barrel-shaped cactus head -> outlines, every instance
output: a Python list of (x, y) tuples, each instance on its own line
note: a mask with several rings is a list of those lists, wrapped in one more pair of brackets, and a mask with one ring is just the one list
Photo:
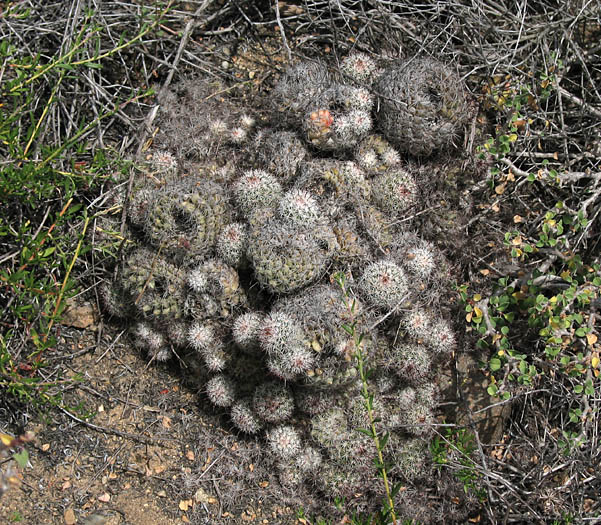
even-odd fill
[(253, 350), (259, 346), (259, 333), (263, 320), (263, 316), (257, 312), (248, 312), (241, 315), (236, 318), (232, 327), (232, 335), (235, 343), (243, 350)]
[(175, 182), (153, 193), (153, 197), (148, 204), (143, 227), (151, 243), (161, 248), (161, 252), (168, 254), (179, 260), (189, 260), (193, 258), (201, 258), (211, 251), (219, 234), (225, 225), (230, 222), (231, 209), (222, 187), (216, 183), (206, 180), (195, 182)]
[(304, 337), (302, 328), (293, 316), (282, 312), (273, 312), (264, 318), (258, 330), (258, 338), (260, 343), (261, 349), (269, 355), (276, 355), (284, 353), (288, 348), (303, 345)]
[(254, 169), (246, 172), (234, 185), (234, 194), (238, 207), (247, 218), (258, 209), (274, 207), (280, 200), (282, 193), (282, 187), (275, 177), (266, 171)]
[(236, 396), (236, 387), (233, 381), (223, 374), (219, 374), (210, 379), (207, 383), (205, 389), (207, 396), (212, 403), (218, 407), (224, 408), (229, 407), (234, 403)]
[(392, 216), (396, 216), (404, 213), (411, 209), (417, 202), (418, 194), (417, 185), (412, 175), (398, 166), (390, 170), (376, 176), (372, 183), (373, 193), (373, 198), (377, 205), (384, 211)]
[(271, 429), (267, 434), (267, 441), (271, 451), (278, 457), (282, 459), (290, 459), (295, 457), (302, 451), (302, 441), (296, 429), (290, 425), (281, 425)]
[(289, 131), (272, 131), (261, 136), (257, 148), (257, 154), (258, 160), (268, 172), (275, 174), (277, 178), (283, 182), (289, 182), (294, 178), (301, 163), (308, 155), (307, 149), (301, 140), (297, 137), (296, 133)]
[(216, 249), (217, 256), (227, 264), (235, 268), (242, 268), (246, 262), (245, 256), (248, 243), (248, 228), (244, 223), (236, 222), (225, 226), (217, 238)]
[(304, 114), (310, 104), (323, 98), (333, 82), (326, 66), (320, 62), (314, 61), (304, 61), (292, 66), (281, 76), (272, 93), (272, 98), (277, 110), (284, 114), (284, 117), (298, 117)]
[(431, 323), (429, 332), (424, 339), (425, 342), (434, 352), (444, 354), (449, 354), (455, 350), (457, 344), (454, 332), (449, 322), (443, 319), (439, 319)]
[(323, 275), (337, 247), (335, 235), (327, 225), (322, 225), (312, 228), (295, 228), (275, 221), (271, 221), (262, 227), (253, 230), (250, 237), (247, 255), (254, 270), (255, 276), (260, 283), (273, 293), (287, 294), (300, 289), (310, 284)]
[(168, 180), (174, 176), (177, 172), (178, 164), (176, 157), (169, 151), (165, 150), (158, 150), (149, 155), (148, 162), (149, 166), (152, 171), (152, 176), (161, 180)]
[(319, 222), (323, 220), (323, 216), (316, 200), (310, 192), (300, 189), (292, 189), (283, 196), (279, 203), (278, 210), (279, 216), (284, 223), (296, 228), (313, 227), (317, 226)]
[(436, 265), (435, 255), (430, 246), (423, 244), (423, 245), (414, 247), (408, 250), (404, 262), (405, 267), (415, 276), (422, 279), (428, 279), (434, 270)]
[(280, 423), (289, 419), (294, 411), (294, 398), (291, 389), (281, 382), (274, 381), (270, 381), (261, 384), (256, 388), (252, 400), (252, 407), (254, 412), (260, 420), (269, 423)]
[(377, 117), (377, 123), (384, 135), (403, 152), (418, 156), (429, 156), (435, 151), (449, 147), (457, 140), (461, 127), (471, 115), (465, 89), (458, 75), (448, 67), (435, 60), (427, 58), (412, 58), (394, 64), (383, 71), (375, 85), (375, 90), (379, 98)]
[(417, 384), (425, 382), (430, 375), (432, 359), (425, 346), (417, 344), (401, 344), (393, 348), (392, 371), (407, 383), (412, 384)]
[(433, 322), (433, 316), (422, 308), (417, 307), (405, 312), (402, 321), (402, 326), (407, 330), (408, 335), (419, 341), (423, 341), (428, 338)]
[(131, 253), (124, 263), (119, 285), (128, 296), (137, 311), (147, 319), (160, 320), (166, 320), (179, 319), (182, 315), (182, 305), (185, 286), (184, 274), (181, 269), (156, 253), (146, 249), (138, 249)]
[(247, 434), (255, 434), (260, 431), (263, 425), (261, 421), (252, 409), (251, 402), (248, 400), (241, 400), (233, 403), (230, 412), (230, 417), (233, 423), (238, 429)]
[(298, 375), (311, 370), (315, 362), (315, 356), (311, 349), (300, 345), (286, 347), (284, 351), (274, 355), (270, 355), (267, 360), (267, 366), (269, 371), (275, 376), (284, 381), (290, 381), (295, 379)]
[(370, 264), (366, 267), (359, 283), (360, 289), (367, 301), (375, 307), (381, 309), (393, 309), (399, 307), (403, 302), (407, 300), (409, 293), (409, 286), (406, 274), (400, 266), (391, 261), (381, 260)]

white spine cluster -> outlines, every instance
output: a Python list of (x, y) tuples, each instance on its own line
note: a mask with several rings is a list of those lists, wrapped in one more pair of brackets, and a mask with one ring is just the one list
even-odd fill
[(359, 283), (360, 288), (363, 292), (367, 300), (374, 306), (380, 308), (389, 308), (393, 309), (400, 305), (407, 298), (409, 291), (408, 282), (405, 274), (401, 267), (395, 263), (390, 261), (380, 261), (369, 264), (366, 268)]
[(417, 186), (411, 174), (399, 168), (396, 168), (377, 176), (373, 183), (373, 193), (376, 201), (383, 210), (391, 214), (396, 215), (404, 212), (411, 207), (417, 202)]
[(291, 426), (287, 425), (283, 425), (274, 428), (267, 433), (267, 439), (272, 452), (281, 459), (291, 459), (301, 452), (301, 440), (296, 430)]
[(435, 267), (435, 260), (432, 250), (426, 247), (417, 247), (409, 251), (405, 261), (405, 265), (410, 272), (423, 279), (427, 279), (431, 274)]
[(218, 256), (227, 264), (235, 268), (240, 267), (245, 255), (248, 242), (248, 230), (245, 224), (236, 222), (228, 225), (224, 227), (217, 240), (216, 251)]
[(362, 84), (363, 83), (370, 82), (374, 77), (377, 71), (377, 66), (375, 61), (367, 54), (359, 52), (354, 52), (343, 59), (341, 63), (341, 71), (355, 81)]
[(260, 328), (264, 318), (256, 312), (249, 312), (236, 318), (232, 330), (233, 339), (238, 346), (243, 349), (250, 349), (258, 343), (258, 337)]
[(282, 188), (280, 184), (274, 176), (262, 170), (250, 170), (239, 179), (234, 186), (234, 193), (237, 202), (244, 214), (248, 217), (256, 210), (261, 208), (274, 206), (280, 200), (282, 193)]
[(209, 400), (218, 407), (230, 407), (235, 400), (235, 394), (236, 390), (233, 381), (229, 378), (221, 374), (216, 376), (215, 376), (207, 382), (205, 389)]
[(209, 283), (206, 273), (201, 269), (195, 269), (190, 272), (188, 276), (188, 283), (191, 289), (199, 293), (203, 293), (207, 291)]
[(291, 347), (301, 346), (303, 342), (303, 334), (302, 329), (292, 317), (282, 312), (275, 312), (268, 315), (263, 322), (259, 331), (259, 339), (261, 347), (268, 355), (281, 354), (287, 349)]
[(279, 206), (279, 215), (285, 222), (295, 227), (308, 227), (315, 226), (319, 221), (321, 214), (318, 203), (312, 195), (306, 191), (298, 189), (293, 189), (284, 195), (280, 201)]

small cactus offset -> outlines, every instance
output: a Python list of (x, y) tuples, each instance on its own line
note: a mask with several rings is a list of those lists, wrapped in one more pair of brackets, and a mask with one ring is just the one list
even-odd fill
[(304, 115), (312, 101), (322, 99), (332, 84), (332, 79), (327, 67), (319, 61), (308, 61), (299, 63), (289, 68), (276, 86), (272, 93), (276, 111), (293, 121)]
[(394, 168), (384, 173), (377, 175), (373, 181), (373, 187), (374, 199), (382, 209), (393, 216), (404, 212), (416, 204), (417, 196), (417, 186), (412, 176), (407, 172), (400, 168)]
[(287, 183), (295, 178), (299, 167), (308, 155), (307, 148), (300, 138), (297, 137), (296, 133), (288, 131), (269, 130), (258, 134), (256, 141), (257, 153), (257, 162), (265, 168), (268, 172), (272, 173), (282, 182)]
[(400, 164), (401, 159), (399, 154), (386, 139), (379, 135), (370, 135), (360, 142), (355, 151), (355, 158), (360, 167), (366, 171), (372, 173), (386, 171)]
[[(210, 83), (186, 84), (178, 96), (167, 97), (155, 151), (148, 154), (147, 177), (136, 183), (126, 203), (133, 242), (127, 252), (117, 281), (101, 293), (109, 314), (131, 320), (131, 332), (138, 346), (157, 362), (177, 357), (192, 363), (203, 395), (219, 414), (229, 414), (230, 427), (243, 435), (260, 436), (283, 488), (317, 487), (344, 498), (362, 492), (377, 495), (370, 439), (354, 429), (367, 426), (357, 343), (345, 328), (351, 326), (364, 336), (359, 345), (372, 370), (368, 386), (377, 395), (372, 408), (389, 439), (383, 451), (385, 462), (396, 461), (395, 480), (409, 481), (426, 474), (422, 438), (431, 432), (438, 396), (432, 368), (458, 346), (451, 323), (427, 304), (445, 310), (444, 301), (435, 300), (446, 285), (448, 265), (436, 246), (409, 231), (412, 217), (421, 210), (420, 181), (402, 154), (426, 155), (453, 143), (465, 117), (467, 101), (455, 76), (439, 63), (423, 59), (382, 68), (377, 58), (357, 52), (342, 60), (339, 71), (318, 62), (302, 62), (288, 69), (272, 92), (273, 121), (263, 124), (258, 114), (229, 102), (208, 102), (206, 116), (192, 97), (207, 93)], [(180, 99), (191, 115), (183, 120), (181, 107), (174, 109)], [(346, 290), (342, 290), (335, 276), (345, 274)], [(404, 110), (405, 100), (415, 104), (410, 113)]]
[(231, 223), (224, 227), (217, 239), (216, 248), (216, 254), (223, 262), (235, 268), (242, 268), (246, 263), (245, 255), (247, 250), (248, 240), (248, 227), (243, 223)]
[(219, 407), (229, 407), (235, 402), (235, 385), (232, 380), (223, 375), (216, 375), (206, 383), (206, 390), (207, 396), (213, 404)]
[(395, 309), (408, 299), (409, 293), (409, 284), (406, 275), (401, 267), (393, 262), (387, 261), (379, 261), (370, 264), (366, 267), (359, 284), (360, 289), (368, 302), (377, 308), (386, 309)]
[(342, 60), (340, 69), (342, 74), (361, 85), (370, 84), (376, 78), (378, 71), (377, 61), (365, 53), (357, 52), (353, 52), (347, 56)]

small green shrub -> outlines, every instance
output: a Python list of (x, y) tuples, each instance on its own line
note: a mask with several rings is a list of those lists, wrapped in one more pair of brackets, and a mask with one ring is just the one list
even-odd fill
[(584, 443), (581, 431), (589, 418), (593, 417), (588, 401), (598, 390), (600, 371), (598, 333), (591, 316), (591, 307), (599, 301), (601, 286), (601, 266), (597, 263), (587, 264), (573, 247), (574, 241), (588, 226), (588, 221), (581, 212), (574, 212), (559, 201), (553, 209), (546, 212), (533, 233), (516, 230), (505, 233), (505, 243), (508, 254), (520, 267), (533, 269), (512, 280), (507, 276), (498, 279), (490, 295), (469, 294), (466, 284), (459, 290), (465, 305), (467, 321), (480, 336), (478, 343), (479, 348), (490, 348), (494, 351), (486, 365), (490, 373), (489, 394), (507, 401), (513, 394), (536, 389), (549, 378), (567, 388), (567, 394), (574, 402), (570, 409), (562, 443), (564, 451), (574, 450)]

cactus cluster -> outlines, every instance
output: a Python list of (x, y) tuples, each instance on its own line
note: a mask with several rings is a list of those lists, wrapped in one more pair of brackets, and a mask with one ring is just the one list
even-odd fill
[[(287, 121), (291, 119), (300, 125), (303, 137), (310, 146), (321, 151), (338, 151), (352, 148), (372, 130), (373, 124), (371, 113), (375, 100), (373, 95), (369, 89), (354, 82), (345, 82), (344, 78), (338, 79), (331, 74), (325, 65), (313, 62), (298, 64), (290, 68), (274, 90), (274, 101), (278, 110), (287, 110), (289, 114)], [(370, 75), (366, 73), (369, 66), (362, 72), (351, 63), (345, 68), (352, 80), (368, 79)]]
[[(187, 90), (167, 98), (162, 127), (194, 143), (186, 146), (170, 137), (157, 136), (157, 153), (149, 155), (149, 175), (136, 182), (127, 202), (132, 245), (112, 288), (103, 292), (110, 313), (131, 319), (135, 343), (159, 361), (174, 355), (199, 363), (203, 397), (221, 413), (226, 413), (235, 431), (263, 439), (269, 456), (275, 458), (282, 487), (294, 488), (308, 481), (330, 495), (343, 497), (374, 490), (373, 443), (354, 429), (366, 426), (354, 341), (342, 327), (351, 323), (365, 336), (362, 345), (371, 369), (369, 389), (377, 393), (374, 407), (381, 430), (391, 434), (384, 455), (396, 465), (392, 476), (409, 481), (425, 473), (426, 454), (422, 438), (431, 431), (438, 396), (431, 364), (455, 349), (455, 338), (450, 324), (439, 312), (445, 309), (440, 292), (445, 286), (448, 265), (436, 247), (409, 230), (410, 219), (420, 209), (420, 183), (399, 151), (411, 150), (416, 131), (407, 136), (396, 128), (406, 126), (398, 106), (407, 92), (412, 103), (422, 87), (407, 87), (408, 78), (421, 78), (426, 65), (433, 70), (425, 78), (439, 90), (442, 117), (461, 122), (457, 85), (445, 87), (453, 78), (442, 65), (421, 61), (413, 77), (407, 73), (410, 63), (383, 69), (371, 56), (356, 54), (344, 59), (337, 74), (318, 62), (299, 63), (284, 74), (271, 95), (276, 104), (273, 119), (258, 129), (249, 111), (241, 111), (228, 102), (221, 107), (212, 102), (204, 114), (198, 86), (188, 83)], [(413, 128), (439, 129), (438, 112), (427, 99), (413, 116)], [(374, 99), (393, 94), (396, 106), (383, 101), (374, 113)], [(340, 272), (346, 276), (346, 297), (333, 277)], [(179, 102), (191, 109), (187, 116), (171, 107)], [(208, 152), (219, 150), (223, 156), (208, 159)], [(440, 147), (447, 138), (431, 140)], [(381, 123), (378, 135), (373, 122)]]

